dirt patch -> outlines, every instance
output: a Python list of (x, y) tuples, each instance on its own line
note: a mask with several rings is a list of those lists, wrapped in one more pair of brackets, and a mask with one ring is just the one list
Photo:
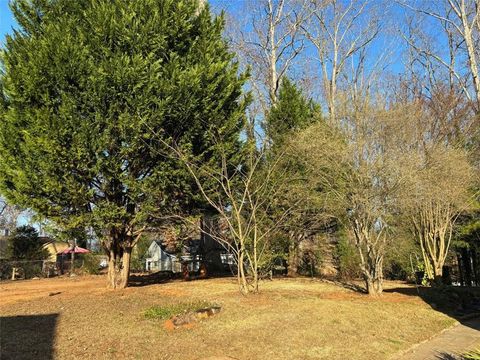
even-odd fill
[(176, 327), (184, 327), (193, 326), (193, 324), (204, 319), (211, 317), (220, 312), (221, 308), (218, 306), (215, 306), (207, 308), (196, 310), (198, 311), (184, 313), (182, 314), (176, 315), (169, 320)]
[(21, 302), (29, 301), (35, 299), (51, 296), (50, 294), (54, 294), (58, 297), (63, 297), (67, 298), (75, 295), (89, 293), (104, 293), (106, 291), (106, 281), (104, 276), (82, 276), (73, 278), (67, 277), (61, 277), (46, 279), (30, 280), (2, 281), (0, 284), (1, 302), (0, 306)]
[(175, 330), (175, 326), (172, 320), (173, 319), (170, 319), (166, 320), (164, 324), (164, 328), (168, 331), (171, 331)]

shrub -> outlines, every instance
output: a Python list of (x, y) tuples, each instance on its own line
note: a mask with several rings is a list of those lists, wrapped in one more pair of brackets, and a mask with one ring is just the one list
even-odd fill
[(350, 243), (345, 233), (340, 233), (339, 240), (336, 246), (335, 252), (335, 256), (339, 270), (339, 277), (342, 279), (352, 279), (360, 277), (360, 262), (359, 257), (354, 245)]
[(83, 264), (82, 269), (88, 274), (96, 275), (100, 273), (100, 262), (99, 257), (93, 254), (89, 253), (83, 255)]

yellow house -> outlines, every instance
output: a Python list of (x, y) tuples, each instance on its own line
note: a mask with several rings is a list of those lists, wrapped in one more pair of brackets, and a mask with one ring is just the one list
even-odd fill
[(56, 262), (57, 260), (57, 254), (69, 248), (70, 246), (68, 242), (61, 241), (55, 240), (49, 238), (45, 238), (43, 248), (47, 250), (49, 254), (49, 258), (45, 260)]

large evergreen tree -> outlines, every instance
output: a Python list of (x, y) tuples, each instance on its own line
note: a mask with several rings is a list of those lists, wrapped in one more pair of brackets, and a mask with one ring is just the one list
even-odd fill
[(278, 145), (283, 141), (285, 136), (293, 131), (306, 128), (321, 118), (320, 106), (311, 99), (306, 98), (296, 84), (286, 77), (282, 81), (279, 91), (278, 100), (274, 106), (270, 110), (266, 117), (265, 128), (266, 135), (271, 142)]
[(244, 104), (241, 99), (244, 76), (238, 74), (238, 68), (222, 37), (223, 16), (212, 18), (208, 6), (199, 8), (197, 0), (17, 0), (12, 3), (12, 9), (20, 28), (6, 39), (6, 47), (2, 57), (0, 84), (2, 91), (0, 111), (0, 184), (2, 193), (14, 203), (30, 208), (66, 229), (91, 226), (98, 230), (109, 259), (109, 287), (127, 287), (131, 251), (139, 234), (152, 217), (160, 218), (173, 211), (188, 211), (200, 200), (195, 195), (194, 184), (184, 167), (169, 154), (165, 142), (172, 142), (182, 147), (188, 156), (205, 161), (214, 161), (219, 138), (223, 149), (235, 154), (244, 120)]
[(8, 242), (6, 254), (8, 259), (13, 260), (42, 260), (49, 257), (48, 251), (43, 248), (42, 242), (36, 229), (27, 225), (16, 228), (16, 229), (8, 240)]
[(316, 201), (311, 201), (317, 197), (308, 191), (308, 187), (304, 182), (305, 175), (303, 167), (296, 155), (291, 152), (289, 141), (294, 133), (304, 129), (322, 120), (320, 105), (306, 97), (293, 81), (286, 77), (282, 79), (277, 102), (270, 110), (266, 116), (264, 128), (266, 136), (271, 145), (269, 158), (275, 159), (282, 158), (282, 173), (277, 176), (288, 177), (289, 186), (285, 188), (284, 196), (276, 196), (273, 217), (282, 216), (288, 208), (289, 215), (288, 221), (282, 222), (282, 228), (275, 234), (276, 238), (272, 241), (279, 248), (283, 247), (288, 259), (288, 273), (293, 276), (297, 274), (298, 266), (300, 262), (299, 245), (310, 233), (318, 231), (318, 205)]

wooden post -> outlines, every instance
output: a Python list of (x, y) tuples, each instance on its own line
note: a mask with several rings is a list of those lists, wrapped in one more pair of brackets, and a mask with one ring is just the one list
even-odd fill
[(70, 276), (73, 276), (74, 274), (74, 267), (75, 253), (74, 253), (76, 246), (76, 239), (74, 239), (73, 242), (73, 246), (71, 256), (71, 263)]

